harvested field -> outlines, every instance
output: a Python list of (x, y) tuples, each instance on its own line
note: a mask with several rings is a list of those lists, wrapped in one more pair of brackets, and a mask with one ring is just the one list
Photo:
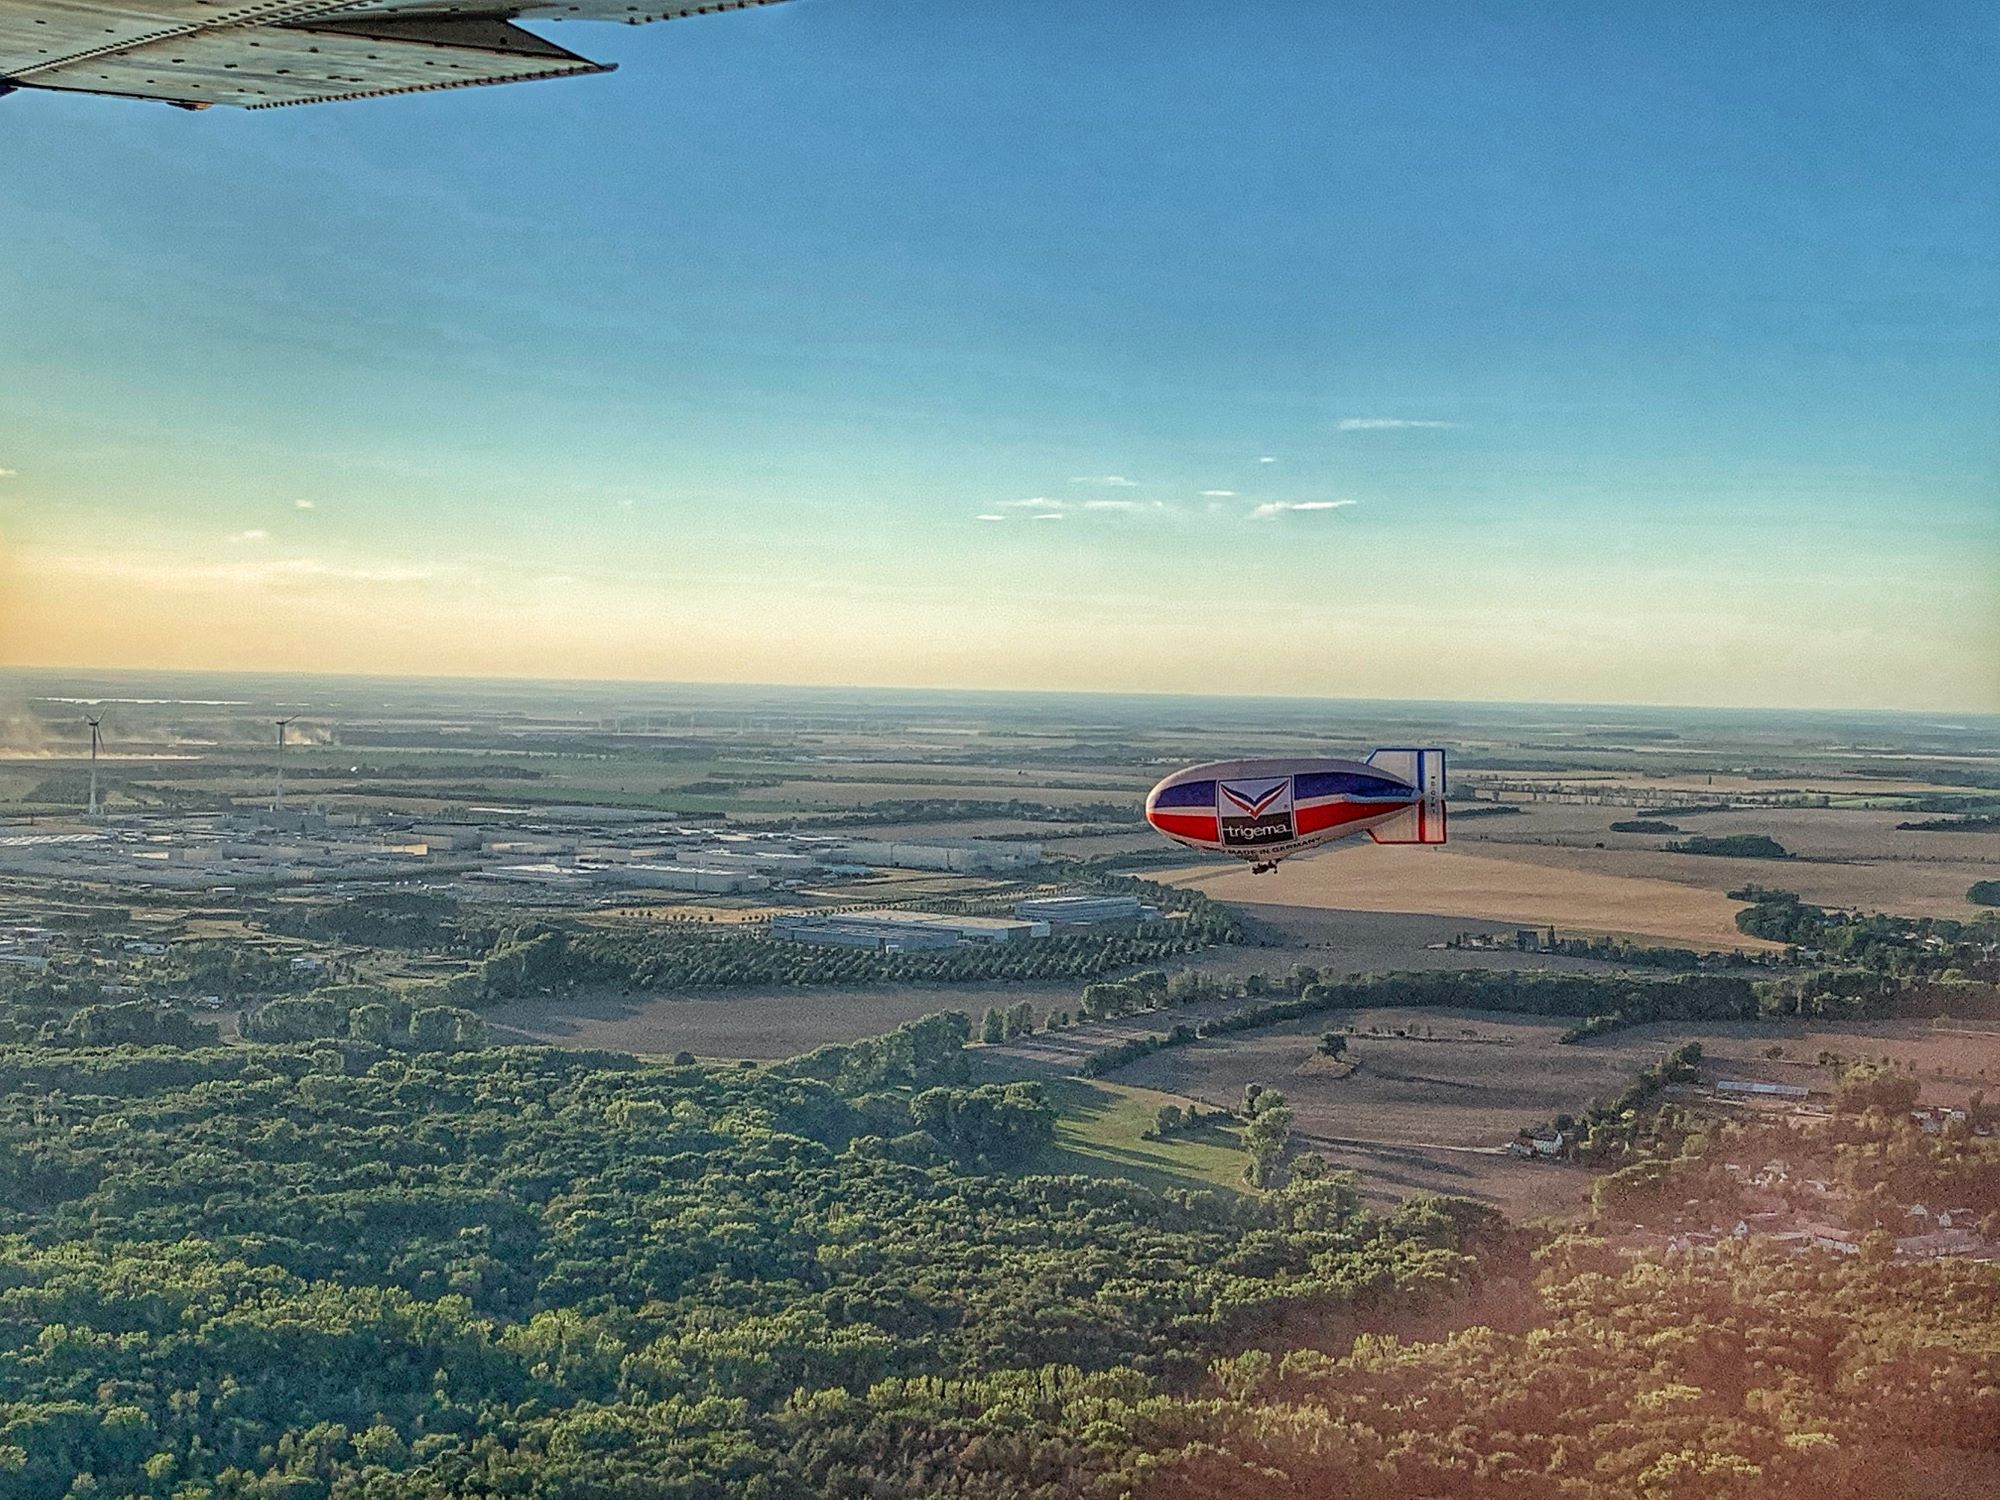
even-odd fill
[[(1821, 905), (1918, 916), (1933, 915), (1969, 919), (1981, 911), (1966, 900), (1966, 890), (1976, 880), (2000, 875), (2000, 862), (1887, 859), (1870, 861), (1822, 859), (1767, 860), (1676, 854), (1656, 850), (1517, 845), (1505, 848), (1504, 860), (1586, 878), (1654, 882), (1687, 890), (1704, 890), (1719, 899), (1726, 890), (1754, 884), (1788, 890)], [(1481, 844), (1481, 856), (1500, 855), (1502, 845)], [(1739, 904), (1722, 899), (1732, 914)], [(1981, 836), (1963, 835), (1967, 845)], [(1746, 945), (1750, 940), (1740, 938), (1730, 946)]]
[[(1917, 1071), (1924, 1103), (1963, 1105), (1971, 1092), (2000, 1085), (2000, 1027), (1952, 1027), (1924, 1022), (1884, 1022), (1837, 1029), (1782, 1022), (1645, 1025), (1566, 1047), (1557, 1042), (1566, 1021), (1492, 1012), (1413, 1008), (1375, 1008), (1328, 1014), (1150, 1054), (1104, 1080), (1215, 1108), (1235, 1108), (1250, 1082), (1283, 1090), (1296, 1112), (1296, 1144), (1358, 1174), (1369, 1201), (1386, 1203), (1418, 1191), (1454, 1192), (1491, 1202), (1516, 1215), (1568, 1214), (1581, 1206), (1591, 1176), (1585, 1170), (1520, 1160), (1497, 1150), (1521, 1128), (1620, 1093), (1640, 1070), (1689, 1040), (1703, 1044), (1705, 1077), (1763, 1079), (1829, 1090), (1849, 1062), (1887, 1058)], [(1136, 1032), (1156, 1032), (1229, 1006), (1188, 1008), (978, 1049), (983, 1072), (1056, 1081), (1073, 1071), (1091, 1051)], [(1351, 1072), (1328, 1068), (1316, 1051), (1320, 1034), (1350, 1027)]]
[[(1117, 1072), (1120, 1082), (1193, 1096), (1217, 1105), (1234, 1105), (1250, 1082), (1283, 1089), (1296, 1107), (1298, 1129), (1306, 1134), (1405, 1147), (1457, 1149), (1500, 1147), (1523, 1126), (1624, 1089), (1635, 1067), (1622, 1050), (1556, 1044), (1567, 1023), (1547, 1018), (1456, 1010), (1370, 1009), (1330, 1014), (1159, 1052)], [(1354, 1027), (1348, 1053), (1357, 1066), (1346, 1077), (1330, 1077), (1316, 1066), (1316, 1041), (1323, 1032)]]
[(1681, 829), (1680, 834), (1662, 835), (1614, 832), (1612, 822), (1652, 818), (1656, 815), (1625, 808), (1543, 803), (1519, 805), (1521, 812), (1503, 817), (1459, 818), (1450, 828), (1453, 843), (1510, 845), (1552, 842), (1589, 848), (1598, 841), (1613, 849), (1657, 849), (1687, 835), (1769, 834), (1794, 853), (1809, 859), (2000, 861), (2000, 833), (1939, 833), (1897, 829), (1897, 824), (1924, 815), (1869, 809), (1835, 808), (1746, 809), (1695, 815), (1658, 815)]
[[(1978, 911), (1964, 899), (1968, 885), (2000, 871), (2000, 833), (1945, 833), (1898, 830), (1909, 813), (1851, 809), (1784, 808), (1698, 815), (1680, 820), (1681, 835), (1645, 835), (1611, 832), (1610, 822), (1640, 816), (1628, 809), (1560, 804), (1525, 804), (1522, 815), (1461, 821), (1452, 830), (1454, 843), (1482, 855), (1592, 874), (1657, 880), (1720, 892), (1750, 882), (1792, 890), (1817, 903), (1914, 915), (1970, 916)], [(1768, 834), (1800, 858), (1787, 861), (1722, 859), (1669, 853), (1665, 845), (1689, 834), (1709, 835)]]
[(749, 777), (785, 776), (818, 786), (890, 783), (929, 787), (933, 795), (1032, 796), (1046, 789), (1097, 789), (1126, 787), (1141, 781), (1143, 774), (1126, 766), (961, 764), (879, 758), (869, 751), (881, 749), (876, 741), (858, 745), (853, 759), (825, 758), (802, 766), (799, 762), (752, 759), (716, 761), (713, 773)]
[[(1635, 764), (1632, 769), (1517, 772), (1464, 772), (1468, 784), (1495, 780), (1542, 783), (1552, 790), (1584, 792), (1622, 788), (1642, 788), (1651, 793), (1670, 793), (1683, 800), (1718, 799), (1733, 795), (1756, 797), (1796, 792), (1837, 796), (1915, 794), (1963, 794), (1965, 787), (1918, 779), (1892, 779), (1801, 771), (1777, 779), (1705, 772), (1655, 773)], [(1983, 764), (1978, 758), (1966, 758), (1964, 764)], [(1880, 765), (1882, 757), (1866, 757), (1868, 762)]]
[[(1463, 1194), (1496, 1204), (1517, 1215), (1569, 1214), (1581, 1207), (1591, 1174), (1580, 1169), (1522, 1161), (1498, 1150), (1520, 1127), (1625, 1087), (1634, 1068), (1623, 1056), (1555, 1046), (1563, 1025), (1543, 1019), (1473, 1012), (1369, 1010), (1316, 1018), (1155, 1053), (1119, 1071), (1112, 1081), (1206, 1108), (1236, 1108), (1248, 1083), (1280, 1088), (1296, 1109), (1296, 1144), (1361, 1177), (1364, 1197), (1378, 1206), (1423, 1191)], [(1130, 1023), (1115, 1028), (1094, 1026), (980, 1050), (983, 1069), (1053, 1081), (1073, 1070), (1090, 1051), (1115, 1039)], [(1315, 1052), (1319, 1033), (1352, 1022), (1364, 1033), (1350, 1044), (1358, 1065), (1346, 1076), (1334, 1076)], [(1145, 1018), (1154, 1032), (1224, 1007), (1191, 1007)], [(1438, 1040), (1366, 1036), (1370, 1026), (1432, 1028)]]
[(1271, 904), (1244, 907), (1244, 915), (1292, 948), (1307, 950), (1261, 965), (1266, 970), (1302, 961), (1334, 974), (1352, 975), (1393, 970), (1454, 969), (1547, 969), (1578, 972), (1601, 972), (1609, 966), (1596, 961), (1514, 951), (1510, 949), (1458, 950), (1436, 947), (1464, 933), (1510, 938), (1522, 924), (1473, 917)]
[[(1733, 917), (1740, 906), (1715, 890), (1705, 890), (1655, 877), (1626, 875), (1486, 853), (1468, 854), (1451, 849), (1387, 847), (1353, 842), (1285, 862), (1275, 874), (1255, 877), (1240, 863), (1209, 862), (1157, 873), (1152, 878), (1201, 890), (1213, 898), (1246, 906), (1254, 916), (1260, 906), (1318, 907), (1329, 910), (1436, 914), (1593, 933), (1608, 933), (1721, 950), (1764, 946), (1737, 931)], [(1710, 864), (1763, 864), (1768, 879), (1773, 862), (1713, 860)], [(1697, 861), (1699, 856), (1651, 856)]]
[[(880, 1035), (903, 1023), (943, 1009), (977, 1010), (1028, 998), (1037, 986), (995, 985), (957, 987), (881, 987), (857, 990), (722, 991), (689, 998), (630, 992), (601, 992), (552, 1001), (518, 1001), (484, 1011), (489, 1026), (515, 1033), (519, 1038), (582, 1048), (600, 1048), (664, 1056), (684, 1049), (704, 1058), (781, 1059), (827, 1043)], [(1073, 1002), (1073, 988), (1059, 992)]]
[[(1830, 1028), (1803, 1023), (1719, 1023), (1692, 1027), (1644, 1026), (1606, 1036), (1581, 1045), (1620, 1057), (1634, 1070), (1685, 1039), (1702, 1042), (1706, 1076), (1756, 1079), (1830, 1090), (1846, 1066), (1858, 1061), (1889, 1060), (1921, 1081), (1920, 1103), (1963, 1107), (1970, 1093), (2000, 1087), (2000, 1023), (1951, 1023), (1920, 1021), (1889, 1021)], [(1834, 1060), (1823, 1066), (1817, 1059), (1827, 1053)], [(1782, 1048), (1781, 1057), (1768, 1056), (1772, 1048)]]
[[(811, 831), (849, 838), (898, 842), (922, 842), (934, 840), (1011, 839), (1046, 843), (1060, 840), (1060, 852), (1068, 856), (1076, 852), (1072, 847), (1077, 830), (1101, 826), (1095, 824), (1009, 819), (977, 819), (875, 824), (849, 828), (809, 825)], [(1142, 824), (1125, 836), (1158, 838)], [(1092, 833), (1089, 838), (1103, 837)]]
[[(516, 1001), (484, 1011), (489, 1023), (536, 1041), (585, 1048), (606, 1048), (653, 1056), (687, 1050), (704, 1057), (774, 1060), (797, 1055), (820, 1045), (879, 1035), (907, 1021), (942, 1010), (959, 1010), (977, 1020), (986, 1008), (1031, 1003), (1039, 1025), (1052, 1010), (1075, 1008), (1079, 985), (981, 982), (958, 985), (716, 991), (688, 997), (629, 992), (602, 992), (555, 1000)], [(1236, 950), (1207, 955), (1220, 967), (1246, 965), (1240, 972), (1281, 969), (1287, 960), (1271, 950)], [(1047, 1070), (1051, 1077), (1074, 1071), (1073, 1065)], [(1152, 1015), (1153, 1029), (1173, 1023)]]
[[(800, 778), (745, 792), (753, 800), (817, 807), (860, 809), (881, 801), (951, 800), (1004, 801), (1016, 799), (1059, 807), (1109, 802), (1138, 804), (1144, 794), (1143, 786), (1135, 793), (1130, 786), (1050, 785), (1028, 777), (1016, 782), (964, 780), (945, 781), (825, 781)], [(854, 836), (867, 837), (867, 829), (858, 829)]]

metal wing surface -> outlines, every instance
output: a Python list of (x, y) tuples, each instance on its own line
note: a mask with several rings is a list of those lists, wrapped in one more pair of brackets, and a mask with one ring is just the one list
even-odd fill
[(635, 5), (616, 0), (0, 0), (0, 93), (39, 88), (161, 100), (193, 109), (219, 104), (266, 108), (606, 72), (611, 70), (511, 23), (515, 20), (618, 20), (631, 24), (751, 8), (781, 0), (643, 0)]

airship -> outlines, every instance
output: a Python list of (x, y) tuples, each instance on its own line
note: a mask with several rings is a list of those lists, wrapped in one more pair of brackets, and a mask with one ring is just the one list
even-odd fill
[(1227, 854), (1251, 862), (1253, 873), (1271, 872), (1286, 857), (1365, 832), (1376, 844), (1441, 844), (1446, 842), (1445, 751), (1435, 748), (1384, 748), (1359, 761), (1327, 758), (1288, 758), (1227, 761), (1187, 767), (1163, 779), (1148, 795), (1145, 807), (1147, 821), (1166, 837), (1191, 848)]
[(0, 0), (0, 97), (18, 90), (41, 89), (158, 100), (194, 111), (218, 105), (263, 109), (606, 73), (615, 65), (593, 62), (518, 24), (581, 20), (635, 24), (758, 8), (776, 0), (255, 0)]

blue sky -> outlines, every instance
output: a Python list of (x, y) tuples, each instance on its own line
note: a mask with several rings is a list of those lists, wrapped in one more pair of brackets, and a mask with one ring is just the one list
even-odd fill
[(0, 567), (0, 661), (1458, 697), (2000, 709), (2000, 96), (1990, 66), (2000, 10), (1984, 5), (1549, 5), (800, 0), (766, 10), (637, 28), (564, 23), (548, 34), (622, 70), (604, 78), (245, 114), (23, 92), (0, 105)]

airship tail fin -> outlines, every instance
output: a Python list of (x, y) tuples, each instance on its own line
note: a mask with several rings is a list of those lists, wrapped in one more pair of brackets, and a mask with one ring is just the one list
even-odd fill
[(1444, 844), (1447, 840), (1445, 751), (1437, 748), (1380, 748), (1367, 757), (1368, 764), (1411, 785), (1419, 794), (1416, 802), (1393, 817), (1367, 831), (1376, 844)]

